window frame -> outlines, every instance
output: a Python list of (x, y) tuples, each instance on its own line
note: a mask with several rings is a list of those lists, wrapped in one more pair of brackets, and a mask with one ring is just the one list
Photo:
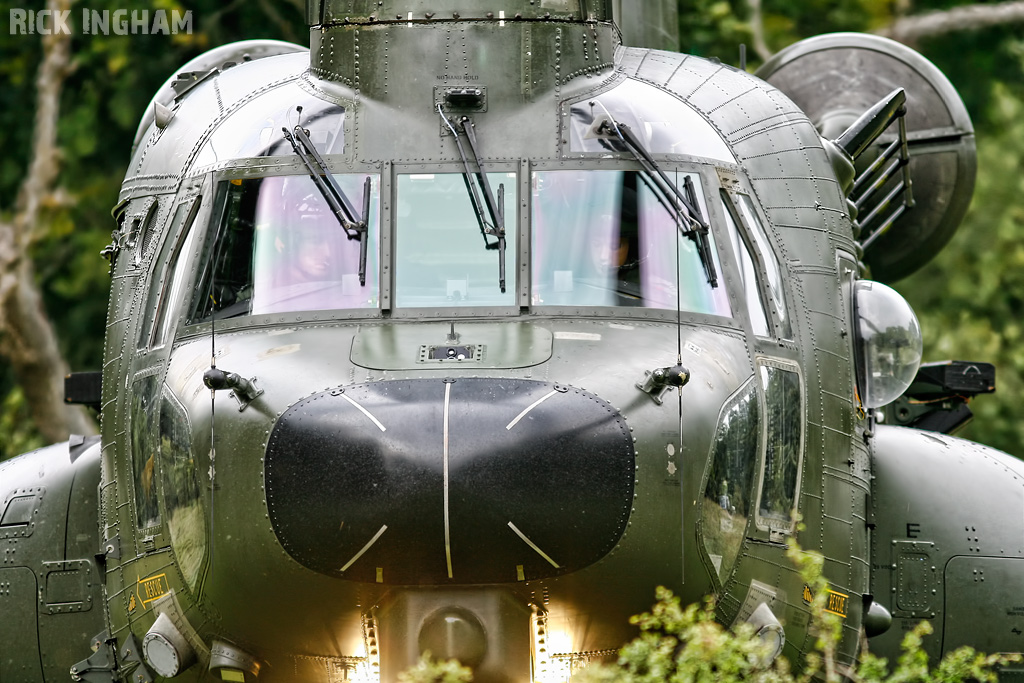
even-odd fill
[[(374, 175), (378, 182), (380, 204), (377, 209), (379, 234), (378, 239), (378, 306), (374, 308), (321, 310), (241, 315), (236, 317), (216, 319), (215, 325), (218, 331), (259, 326), (312, 322), (362, 320), (380, 320), (384, 315), (385, 297), (391, 295), (389, 282), (391, 238), (390, 234), (391, 178), (391, 163), (344, 165), (333, 155), (325, 158), (332, 174)], [(268, 159), (258, 159), (224, 168), (207, 175), (213, 198), (208, 216), (195, 224), (202, 231), (193, 247), (192, 273), (189, 282), (193, 288), (199, 287), (205, 277), (205, 266), (210, 263), (209, 250), (214, 247), (212, 240), (218, 230), (227, 209), (228, 182), (232, 180), (246, 180), (293, 175), (308, 175), (307, 170), (296, 160), (285, 163), (268, 163)], [(185, 338), (207, 334), (213, 324), (211, 320), (195, 320), (197, 302), (190, 300), (179, 313), (181, 327), (175, 336)]]
[[(793, 342), (795, 336), (792, 318), (793, 308), (787, 299), (785, 286), (780, 287), (781, 306), (786, 316), (785, 324), (780, 318), (772, 295), (767, 261), (770, 257), (778, 271), (780, 284), (785, 283), (787, 278), (784, 260), (774, 249), (772, 236), (768, 232), (768, 225), (752, 192), (744, 188), (722, 186), (723, 196), (727, 196), (730, 201), (723, 201), (735, 222), (753, 257), (763, 306), (768, 317), (771, 338)], [(746, 218), (740, 204), (744, 196), (747, 200), (754, 219), (759, 225), (751, 225)], [(783, 327), (789, 327), (788, 335), (783, 332)], [(764, 249), (771, 250), (769, 254), (764, 254)]]
[[(514, 305), (493, 307), (453, 306), (449, 307), (397, 308), (394, 303), (395, 235), (394, 215), (397, 198), (397, 177), (402, 174), (425, 173), (463, 173), (464, 167), (457, 162), (347, 164), (343, 159), (332, 156), (326, 159), (332, 173), (376, 175), (379, 182), (378, 259), (379, 305), (376, 309), (346, 309), (249, 315), (216, 320), (218, 331), (270, 325), (393, 319), (511, 318), (565, 317), (624, 318), (686, 324), (743, 331), (747, 312), (731, 276), (735, 261), (720, 211), (718, 191), (723, 185), (718, 175), (723, 171), (739, 172), (712, 160), (658, 155), (664, 171), (697, 175), (715, 246), (715, 258), (720, 271), (719, 287), (723, 287), (731, 310), (731, 317), (684, 311), (679, 316), (674, 308), (661, 309), (623, 306), (531, 306), (533, 264), (531, 180), (534, 172), (566, 170), (597, 170), (642, 171), (635, 160), (590, 157), (579, 159), (555, 159), (484, 162), (486, 172), (516, 172), (518, 197), (515, 214), (506, 215), (506, 231), (518, 230), (518, 247), (507, 252), (517, 260), (507, 268), (507, 288), (515, 292)], [(194, 244), (190, 284), (195, 288), (202, 279), (211, 232), (217, 230), (226, 208), (226, 191), (220, 190), (225, 181), (307, 173), (298, 161), (241, 160), (204, 176), (204, 193), (212, 199), (205, 204), (194, 227), (203, 231)], [(179, 328), (175, 337), (187, 338), (208, 333), (212, 321), (195, 321), (192, 302), (178, 310)]]
[[(754, 270), (754, 281), (753, 286), (758, 298), (766, 329), (766, 335), (759, 334), (756, 330), (749, 304), (743, 306), (750, 320), (752, 334), (758, 338), (767, 339), (775, 337), (775, 318), (770, 314), (771, 308), (768, 301), (765, 281), (767, 277), (760, 253), (758, 252), (744, 223), (740, 219), (731, 193), (723, 187), (720, 190), (720, 201), (726, 219), (732, 222), (738, 237), (750, 260)], [(735, 265), (743, 287), (744, 302), (748, 302), (747, 289), (743, 272), (743, 260), (738, 253), (733, 255)]]
[[(518, 317), (521, 313), (523, 297), (524, 258), (529, 257), (529, 245), (524, 245), (524, 240), (528, 242), (529, 234), (524, 238), (522, 225), (525, 207), (529, 202), (529, 197), (524, 195), (524, 162), (485, 162), (482, 169), (487, 173), (515, 173), (515, 212), (505, 215), (505, 232), (515, 234), (517, 244), (513, 248), (507, 245), (506, 259), (513, 262), (506, 264), (506, 293), (511, 292), (513, 301), (510, 305), (486, 306), (398, 307), (395, 300), (397, 294), (395, 279), (398, 267), (398, 232), (397, 219), (389, 212), (387, 230), (389, 240), (388, 307), (384, 309), (384, 296), (381, 297), (382, 307), (392, 319), (495, 317), (506, 319)], [(443, 162), (427, 164), (392, 164), (391, 171), (390, 206), (398, 207), (398, 177), (406, 175), (429, 174), (441, 175), (446, 174), (462, 175), (466, 168), (460, 163)], [(478, 228), (474, 227), (473, 231), (466, 234), (466, 239), (480, 241)], [(494, 278), (498, 279), (498, 265), (495, 257)], [(497, 187), (492, 186), (492, 191), (497, 193)], [(526, 280), (525, 287), (530, 285)]]
[[(147, 285), (147, 307), (150, 302), (149, 293), (155, 290), (159, 293), (152, 311), (143, 312), (143, 329), (140, 334), (138, 347), (139, 351), (159, 349), (166, 346), (168, 326), (172, 321), (170, 317), (175, 304), (170, 298), (172, 281), (179, 262), (183, 255), (187, 258), (188, 254), (183, 252), (187, 238), (196, 225), (203, 198), (201, 194), (189, 194), (174, 202), (169, 213), (170, 227), (163, 244), (152, 250), (154, 262)], [(181, 221), (176, 222), (180, 209)], [(163, 339), (157, 339), (158, 333)]]
[(777, 358), (756, 357), (754, 369), (762, 410), (762, 419), (757, 480), (757, 491), (754, 500), (754, 516), (756, 530), (769, 533), (769, 541), (783, 542), (785, 536), (794, 535), (796, 528), (796, 518), (791, 514), (788, 523), (774, 517), (762, 516), (761, 509), (767, 463), (768, 433), (770, 418), (770, 407), (766, 390), (761, 379), (762, 368), (772, 368), (794, 373), (797, 379), (800, 399), (797, 420), (800, 432), (797, 448), (797, 459), (795, 471), (793, 510), (799, 511), (800, 507), (807, 431), (806, 424), (806, 409), (807, 401), (805, 380), (799, 364)]
[[(716, 220), (717, 210), (713, 207), (718, 195), (713, 195), (721, 185), (718, 175), (720, 167), (714, 160), (694, 159), (687, 157), (667, 157), (659, 160), (660, 167), (667, 173), (678, 172), (697, 176), (700, 182), (701, 193), (715, 247), (715, 257), (719, 272), (719, 285), (725, 293), (731, 310), (731, 317), (683, 310), (679, 314), (675, 308), (658, 309), (637, 306), (523, 305), (530, 315), (550, 317), (575, 316), (648, 319), (675, 323), (678, 318), (688, 323), (742, 330), (745, 307), (737, 296), (736, 289), (725, 271), (734, 261), (730, 247), (722, 246), (730, 241), (721, 220)], [(592, 153), (587, 159), (538, 161), (529, 163), (527, 183), (532, 184), (533, 173), (549, 171), (625, 171), (642, 172), (642, 167), (632, 159), (597, 158)], [(525, 217), (526, 228), (532, 239), (532, 224), (533, 210), (532, 191), (520, 205)], [(528, 240), (530, 248), (528, 267), (523, 268), (528, 290), (532, 285), (533, 271), (533, 240)]]

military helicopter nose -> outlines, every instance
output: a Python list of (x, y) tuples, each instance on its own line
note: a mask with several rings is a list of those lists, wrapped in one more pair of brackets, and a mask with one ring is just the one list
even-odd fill
[(317, 393), (291, 406), (274, 425), (266, 449), (265, 476), (269, 514), (279, 542), (296, 561), (315, 571), (338, 578), (396, 585), (456, 585), (512, 583), (566, 574), (596, 562), (614, 547), (627, 525), (634, 490), (635, 451), (625, 418), (603, 399), (581, 389), (523, 378), (400, 379), (353, 385)]

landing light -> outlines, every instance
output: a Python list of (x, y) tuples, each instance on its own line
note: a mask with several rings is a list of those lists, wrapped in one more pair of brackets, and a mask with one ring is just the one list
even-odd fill
[(531, 627), (533, 634), (533, 677), (534, 683), (566, 683), (571, 677), (573, 673), (570, 660), (564, 657), (555, 658), (551, 655), (568, 653), (572, 651), (572, 644), (568, 634), (558, 630), (550, 631), (546, 614), (537, 610), (531, 618)]
[(867, 408), (881, 407), (898, 398), (912, 384), (921, 362), (923, 343), (920, 325), (912, 309), (903, 297), (890, 287), (873, 281), (859, 281), (855, 284), (856, 326), (856, 355), (859, 391), (863, 405)]

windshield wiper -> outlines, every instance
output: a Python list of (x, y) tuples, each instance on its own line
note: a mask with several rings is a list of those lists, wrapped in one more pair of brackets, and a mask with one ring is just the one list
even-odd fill
[[(506, 238), (504, 223), (504, 184), (499, 184), (496, 200), (491, 190), (487, 177), (480, 165), (473, 123), (467, 116), (462, 116), (458, 122), (468, 140), (477, 170), (472, 171), (458, 132), (443, 112), (442, 105), (438, 104), (437, 109), (442, 120), (454, 136), (459, 154), (464, 167), (463, 176), (485, 245), (488, 250), (498, 249), (499, 255), (499, 286), (502, 293), (506, 292), (506, 279), (505, 260)], [(484, 203), (481, 202), (478, 184), (483, 193)], [(497, 242), (488, 241), (489, 235), (497, 238)], [(489, 222), (484, 213), (484, 205), (490, 218)]]
[(354, 208), (332, 174), (328, 170), (326, 163), (315, 148), (306, 131), (300, 126), (296, 125), (290, 133), (287, 128), (282, 128), (285, 139), (289, 142), (305, 166), (311, 178), (350, 240), (358, 239), (360, 243), (359, 270), (358, 274), (361, 287), (365, 286), (366, 276), (368, 226), (370, 203), (371, 177), (366, 176), (363, 188), (363, 203), (361, 216), (357, 219)]
[(700, 209), (693, 183), (689, 175), (684, 176), (682, 191), (671, 181), (626, 125), (618, 123), (609, 115), (596, 126), (596, 133), (610, 135), (621, 141), (636, 160), (641, 164), (649, 186), (653, 185), (652, 189), (658, 189), (654, 196), (662, 195), (659, 200), (676, 218), (682, 232), (694, 242), (709, 283), (713, 289), (718, 287), (718, 278), (708, 237), (709, 225)]

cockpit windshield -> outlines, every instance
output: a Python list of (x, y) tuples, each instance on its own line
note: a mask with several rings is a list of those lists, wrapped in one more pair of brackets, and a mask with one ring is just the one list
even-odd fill
[[(379, 316), (382, 304), (380, 277), (390, 277), (390, 307), (394, 310), (432, 308), (501, 308), (515, 313), (521, 292), (534, 307), (634, 307), (732, 317), (727, 286), (713, 287), (697, 242), (689, 237), (667, 197), (651, 188), (649, 176), (640, 171), (575, 169), (532, 172), (530, 203), (520, 200), (520, 175), (512, 170), (488, 172), (490, 183), (501, 197), (508, 227), (506, 250), (498, 250), (494, 238), (481, 233), (463, 173), (395, 174), (389, 259), (382, 264), (380, 212), (380, 176), (375, 174), (339, 174), (334, 176), (344, 196), (355, 206), (363, 207), (364, 187), (370, 187), (365, 285), (360, 283), (360, 242), (347, 233), (308, 174), (223, 180), (213, 219), (204, 241), (188, 323), (250, 315), (266, 315), (310, 311), (348, 311), (343, 317)], [(699, 173), (669, 170), (665, 177), (679, 188), (690, 182), (701, 214), (709, 215)], [(521, 207), (529, 207), (531, 243), (525, 253), (519, 247)], [(722, 273), (713, 230), (706, 237), (715, 272)], [(504, 259), (509, 282), (502, 292), (499, 259)]]
[[(197, 289), (192, 322), (250, 314), (254, 315), (310, 310), (374, 308), (378, 306), (377, 258), (377, 226), (378, 184), (376, 176), (371, 176), (368, 257), (365, 286), (360, 284), (360, 243), (348, 237), (309, 176), (292, 175), (227, 181), (222, 221), (209, 234), (203, 260), (202, 278)], [(343, 191), (361, 206), (365, 175), (335, 175)]]
[[(662, 309), (680, 310), (730, 317), (731, 311), (725, 287), (712, 288), (695, 243), (681, 234), (675, 215), (648, 185), (645, 175), (632, 171), (571, 170), (533, 173), (532, 303), (536, 306), (637, 306)], [(702, 211), (707, 215), (699, 176), (690, 173)], [(712, 233), (708, 236), (717, 271), (721, 273)], [(682, 186), (684, 174), (670, 174), (677, 187)]]
[(397, 307), (446, 307), (515, 306), (515, 286), (501, 287), (499, 258), (505, 258), (505, 271), (514, 277), (517, 246), (515, 223), (517, 200), (516, 173), (487, 173), (491, 187), (501, 188), (507, 225), (514, 226), (506, 232), (507, 247), (503, 254), (497, 249), (495, 239), (482, 235), (465, 177), (460, 173), (401, 174), (397, 176), (395, 302)]

